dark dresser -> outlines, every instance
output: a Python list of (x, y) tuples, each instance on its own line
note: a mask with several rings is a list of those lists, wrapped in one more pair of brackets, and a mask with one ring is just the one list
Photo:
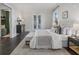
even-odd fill
[(21, 33), (21, 25), (19, 23), (17, 26), (16, 24), (16, 29), (17, 33)]
[(17, 33), (20, 33), (25, 32), (25, 25), (23, 24), (18, 24), (17, 26), (16, 24), (16, 29)]

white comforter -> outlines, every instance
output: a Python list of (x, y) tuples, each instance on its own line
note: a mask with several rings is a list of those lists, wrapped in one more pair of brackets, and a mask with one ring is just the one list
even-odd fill
[(62, 48), (62, 39), (61, 35), (54, 33), (52, 33), (52, 48), (54, 49), (58, 49)]
[[(35, 30), (35, 35), (34, 35), (32, 40), (30, 42), (30, 48), (47, 48), (58, 49), (62, 48), (62, 40), (61, 35), (59, 35), (55, 33), (51, 32), (53, 31), (47, 30), (37, 30), (36, 32)], [(47, 38), (46, 39), (46, 37), (47, 37)]]

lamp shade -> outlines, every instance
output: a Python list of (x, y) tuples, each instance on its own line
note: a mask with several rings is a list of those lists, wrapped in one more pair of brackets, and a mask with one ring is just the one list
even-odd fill
[(79, 30), (79, 24), (73, 24), (73, 29), (75, 30)]
[(17, 18), (17, 22), (20, 23), (22, 21), (21, 16), (18, 16)]

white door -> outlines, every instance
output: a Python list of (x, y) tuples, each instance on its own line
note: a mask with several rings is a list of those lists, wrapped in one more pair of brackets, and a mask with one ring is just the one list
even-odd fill
[(33, 28), (34, 30), (41, 29), (41, 15), (33, 15)]

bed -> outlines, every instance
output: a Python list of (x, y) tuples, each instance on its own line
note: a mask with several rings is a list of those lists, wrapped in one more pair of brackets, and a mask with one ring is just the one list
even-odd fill
[(36, 30), (34, 35), (31, 41), (30, 42), (30, 48), (34, 48), (41, 49), (39, 48), (48, 49), (61, 49), (62, 47), (62, 43), (61, 39), (62, 41), (61, 35), (55, 33), (50, 30)]

